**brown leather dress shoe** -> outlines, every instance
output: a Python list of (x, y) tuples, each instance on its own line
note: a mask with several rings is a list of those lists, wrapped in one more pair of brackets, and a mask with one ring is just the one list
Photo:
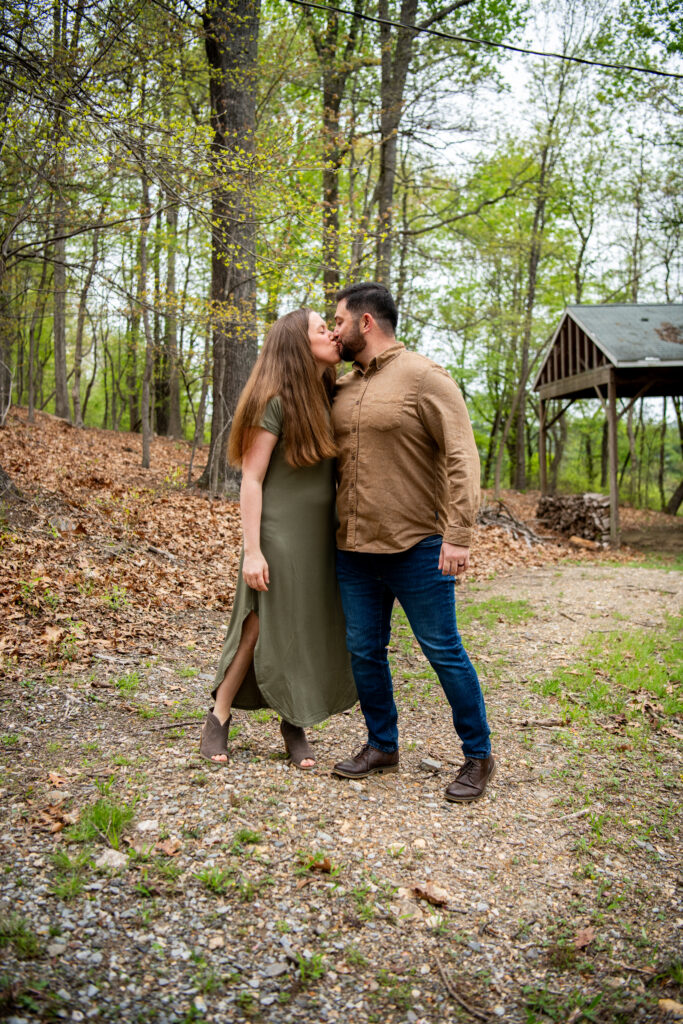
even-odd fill
[(380, 751), (366, 743), (354, 756), (335, 765), (333, 769), (333, 774), (351, 779), (363, 778), (376, 773), (388, 773), (397, 772), (399, 767), (399, 755), (398, 751), (387, 753)]
[(488, 782), (495, 772), (495, 761), (493, 755), (487, 758), (483, 759), (468, 758), (458, 773), (455, 780), (445, 790), (444, 799), (455, 802), (472, 802), (483, 796)]

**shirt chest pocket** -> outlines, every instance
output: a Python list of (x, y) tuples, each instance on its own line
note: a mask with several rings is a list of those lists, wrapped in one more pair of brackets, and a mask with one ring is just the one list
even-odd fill
[(361, 410), (361, 427), (364, 425), (378, 431), (389, 431), (399, 428), (401, 424), (404, 401), (403, 397), (374, 397), (368, 394), (363, 400)]

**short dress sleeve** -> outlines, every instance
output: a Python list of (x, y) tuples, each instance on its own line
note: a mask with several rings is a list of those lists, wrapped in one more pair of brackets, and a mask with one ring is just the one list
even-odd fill
[(280, 397), (276, 395), (269, 400), (265, 408), (259, 426), (278, 437), (282, 436), (282, 425), (283, 421), (282, 404)]

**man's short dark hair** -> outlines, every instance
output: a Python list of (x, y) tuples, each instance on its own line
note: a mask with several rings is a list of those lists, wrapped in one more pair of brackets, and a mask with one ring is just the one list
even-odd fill
[(398, 311), (392, 295), (384, 285), (374, 282), (362, 282), (350, 285), (338, 291), (336, 295), (337, 302), (345, 301), (348, 310), (359, 317), (366, 312), (371, 313), (384, 333), (394, 333), (398, 322)]

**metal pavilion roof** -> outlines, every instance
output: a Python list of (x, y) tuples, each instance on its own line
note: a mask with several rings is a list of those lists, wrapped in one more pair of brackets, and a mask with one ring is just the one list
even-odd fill
[(618, 393), (623, 396), (635, 395), (647, 382), (650, 395), (683, 394), (683, 304), (615, 304), (600, 305), (574, 305), (566, 307), (533, 386), (545, 398), (565, 396), (589, 397), (595, 386), (605, 384), (610, 366), (617, 373)]
[[(539, 396), (539, 465), (542, 494), (547, 493), (546, 438), (549, 429), (578, 398), (599, 398), (605, 408), (608, 428), (610, 500), (610, 537), (613, 545), (619, 545), (618, 470), (618, 419), (627, 412), (640, 397), (683, 396), (683, 304), (614, 304), (605, 305), (575, 305), (566, 307), (533, 386)], [(548, 413), (549, 401), (561, 399), (562, 408), (551, 418)], [(617, 406), (618, 399), (629, 399), (618, 413)]]
[(635, 366), (655, 360), (683, 364), (683, 304), (608, 304), (604, 305), (577, 305), (567, 307), (567, 311), (615, 365)]

